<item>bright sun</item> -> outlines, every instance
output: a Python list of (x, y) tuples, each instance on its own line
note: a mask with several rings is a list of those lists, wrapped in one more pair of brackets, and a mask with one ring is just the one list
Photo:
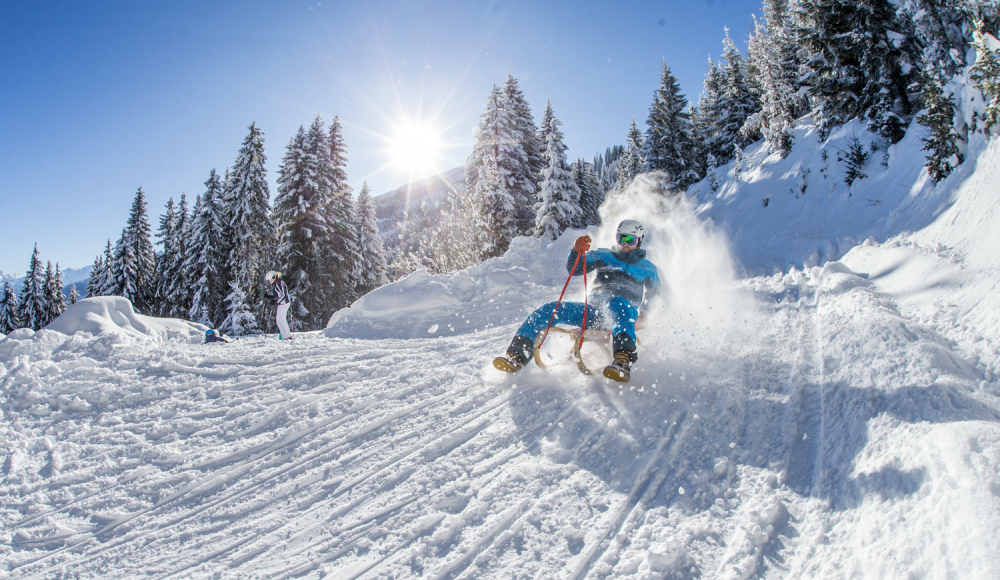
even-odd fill
[(397, 170), (411, 174), (421, 174), (436, 171), (443, 145), (437, 132), (429, 126), (416, 124), (405, 124), (398, 127), (394, 136), (390, 142), (389, 149), (392, 158), (391, 163)]

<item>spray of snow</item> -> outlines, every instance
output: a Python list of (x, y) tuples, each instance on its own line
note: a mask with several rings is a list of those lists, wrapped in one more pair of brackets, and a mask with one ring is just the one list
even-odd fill
[(646, 234), (643, 244), (648, 258), (657, 266), (664, 289), (659, 299), (651, 305), (647, 327), (640, 333), (640, 341), (665, 347), (676, 356), (682, 352), (686, 355), (715, 353), (724, 343), (733, 341), (734, 335), (743, 335), (757, 310), (752, 295), (739, 289), (736, 283), (738, 270), (726, 236), (709, 221), (696, 214), (696, 207), (687, 197), (663, 195), (662, 175), (654, 173), (639, 175), (625, 191), (609, 197), (601, 207), (602, 228), (598, 232), (595, 241), (600, 245), (613, 245), (616, 226), (622, 219), (636, 219), (643, 223)]

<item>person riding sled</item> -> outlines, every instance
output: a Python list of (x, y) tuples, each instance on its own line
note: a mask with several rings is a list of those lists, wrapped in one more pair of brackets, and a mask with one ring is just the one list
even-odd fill
[[(603, 370), (604, 377), (621, 382), (629, 381), (631, 365), (637, 360), (635, 326), (641, 308), (660, 290), (660, 282), (656, 266), (646, 258), (646, 252), (641, 246), (644, 236), (642, 224), (635, 220), (624, 220), (617, 227), (615, 248), (600, 248), (589, 252), (591, 239), (588, 235), (577, 238), (567, 260), (566, 268), (574, 276), (582, 275), (586, 271), (596, 271), (593, 291), (587, 304), (576, 302), (550, 302), (536, 309), (519, 328), (505, 354), (494, 359), (494, 367), (504, 372), (513, 373), (519, 371), (533, 356), (535, 342), (539, 334), (546, 331), (550, 323), (580, 326), (584, 320), (593, 321), (593, 326), (611, 330), (614, 358), (612, 363)], [(585, 256), (579, 261), (581, 252)]]
[(285, 340), (293, 338), (287, 319), (287, 314), (290, 304), (290, 296), (287, 287), (281, 278), (280, 272), (273, 271), (269, 271), (265, 276), (266, 281), (272, 285), (274, 295), (273, 298), (277, 306), (276, 311), (276, 323), (279, 329), (279, 340)]

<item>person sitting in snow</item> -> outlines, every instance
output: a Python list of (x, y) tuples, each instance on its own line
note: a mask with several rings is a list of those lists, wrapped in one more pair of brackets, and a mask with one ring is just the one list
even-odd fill
[(222, 333), (214, 329), (208, 329), (205, 333), (205, 344), (216, 342), (221, 342), (228, 343), (232, 341)]
[[(597, 272), (590, 303), (586, 308), (588, 327), (593, 320), (593, 327), (610, 329), (612, 333), (614, 360), (603, 372), (605, 377), (622, 382), (629, 381), (631, 365), (637, 360), (635, 326), (641, 308), (661, 288), (656, 266), (646, 258), (646, 251), (640, 248), (644, 237), (642, 224), (635, 220), (624, 220), (618, 226), (616, 234), (617, 243), (613, 249), (603, 248), (589, 251), (591, 238), (585, 235), (577, 239), (567, 259), (566, 269), (574, 276), (583, 274), (583, 264), (576, 263), (579, 254), (584, 252), (587, 272)], [(556, 302), (550, 302), (536, 309), (519, 328), (504, 356), (494, 359), (494, 368), (511, 373), (519, 371), (532, 357), (537, 336), (546, 330), (551, 319), (553, 324), (583, 325), (585, 304), (578, 302)]]
[(268, 271), (265, 277), (267, 282), (271, 284), (274, 292), (274, 300), (277, 305), (276, 314), (276, 322), (279, 329), (279, 340), (293, 338), (287, 319), (287, 314), (290, 304), (290, 296), (287, 287), (281, 278), (280, 272), (272, 271)]

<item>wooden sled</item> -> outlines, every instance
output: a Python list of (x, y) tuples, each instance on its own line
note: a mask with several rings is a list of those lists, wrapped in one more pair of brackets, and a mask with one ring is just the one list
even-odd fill
[[(552, 366), (572, 361), (575, 362), (581, 372), (588, 375), (602, 375), (604, 367), (593, 369), (587, 366), (580, 352), (583, 343), (589, 342), (601, 344), (607, 353), (607, 365), (613, 358), (611, 332), (607, 330), (594, 329), (588, 328), (581, 343), (580, 336), (580, 327), (553, 326), (548, 330), (570, 335), (573, 344), (570, 354), (570, 358), (551, 362), (547, 364), (543, 362), (540, 348), (546, 336), (544, 332), (535, 339), (534, 350), (534, 359), (539, 368), (546, 369)], [(646, 327), (646, 319), (640, 315), (637, 320), (635, 325), (636, 331)], [(637, 338), (636, 343), (642, 345), (641, 341)]]
[[(572, 341), (572, 348), (568, 359), (550, 361), (547, 365), (542, 359), (540, 346), (545, 337), (544, 332), (535, 340), (534, 359), (539, 368), (545, 369), (560, 364), (573, 361), (582, 373), (589, 375), (600, 375), (603, 371), (603, 367), (596, 369), (589, 368), (584, 361), (580, 351), (582, 344), (580, 340), (580, 327), (573, 327), (552, 326), (549, 331), (569, 334)], [(603, 345), (608, 354), (608, 361), (611, 361), (611, 347), (612, 341), (610, 331), (603, 330), (587, 329), (584, 336), (584, 342), (595, 342)]]

